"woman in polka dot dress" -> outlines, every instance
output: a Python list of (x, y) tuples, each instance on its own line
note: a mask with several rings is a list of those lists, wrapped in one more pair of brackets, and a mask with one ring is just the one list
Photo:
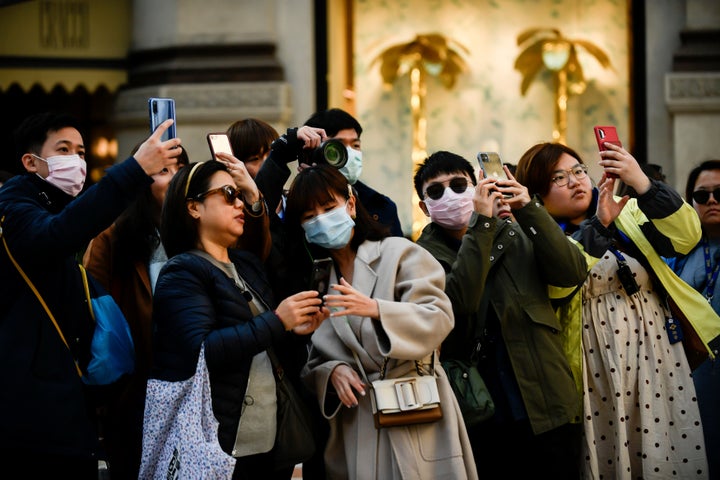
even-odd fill
[[(672, 343), (666, 328), (667, 307), (664, 298), (650, 278), (658, 276), (669, 295), (675, 297), (683, 282), (670, 271), (660, 256), (672, 257), (689, 252), (700, 239), (700, 226), (694, 211), (668, 185), (648, 179), (632, 156), (623, 148), (608, 144), (600, 162), (606, 172), (597, 188), (593, 188), (586, 166), (574, 150), (560, 144), (544, 143), (530, 147), (518, 163), (516, 178), (533, 194), (539, 194), (549, 212), (586, 252), (591, 269), (582, 290), (560, 312), (565, 328), (566, 349), (583, 395), (583, 420), (585, 437), (582, 460), (584, 477), (596, 479), (676, 478), (707, 478), (707, 461), (702, 429), (691, 372), (680, 342)], [(614, 174), (638, 192), (638, 199), (617, 198), (612, 193), (616, 181), (607, 174)]]

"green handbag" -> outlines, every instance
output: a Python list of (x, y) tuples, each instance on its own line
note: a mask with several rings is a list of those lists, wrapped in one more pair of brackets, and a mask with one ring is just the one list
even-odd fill
[(472, 361), (453, 359), (446, 359), (441, 362), (442, 366), (446, 373), (452, 389), (456, 397), (462, 413), (466, 426), (471, 427), (477, 425), (493, 416), (495, 408), (492, 398), (478, 370)]

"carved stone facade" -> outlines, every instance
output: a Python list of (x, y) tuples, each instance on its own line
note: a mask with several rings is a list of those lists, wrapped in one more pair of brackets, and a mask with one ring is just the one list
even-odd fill
[(680, 35), (681, 44), (674, 54), (673, 63), (673, 72), (665, 74), (665, 102), (672, 119), (672, 139), (673, 151), (671, 157), (674, 161), (674, 185), (678, 191), (683, 192), (688, 174), (693, 167), (705, 160), (712, 159), (720, 159), (720, 80), (720, 7), (716, 0), (689, 0), (685, 3), (686, 13), (686, 25)]

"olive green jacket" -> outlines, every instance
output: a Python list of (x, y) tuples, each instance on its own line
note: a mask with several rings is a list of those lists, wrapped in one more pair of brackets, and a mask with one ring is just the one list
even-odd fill
[(514, 212), (516, 223), (473, 214), (459, 249), (455, 249), (441, 227), (433, 223), (426, 226), (417, 242), (428, 250), (440, 261), (446, 272), (446, 293), (452, 302), (456, 326), (442, 346), (441, 358), (468, 358), (474, 346), (475, 326), (484, 314), (483, 305), (490, 305), (496, 313), (507, 350), (534, 433), (540, 434), (574, 420), (580, 408), (580, 401), (560, 335), (561, 325), (553, 309), (548, 292), (549, 285), (568, 288), (570, 293), (586, 279), (587, 266), (583, 254), (564, 234), (539, 201), (535, 197), (527, 206)]

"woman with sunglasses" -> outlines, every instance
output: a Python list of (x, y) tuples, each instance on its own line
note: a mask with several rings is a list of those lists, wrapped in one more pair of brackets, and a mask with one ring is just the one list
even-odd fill
[[(517, 166), (516, 177), (531, 193), (539, 195), (548, 211), (568, 234), (577, 240), (587, 255), (590, 272), (583, 286), (571, 301), (559, 310), (571, 362), (583, 390), (583, 418), (585, 439), (582, 458), (585, 478), (705, 478), (707, 471), (706, 454), (691, 372), (681, 344), (670, 338), (665, 320), (669, 315), (662, 289), (674, 297), (683, 298), (687, 288), (661, 259), (688, 253), (699, 240), (700, 232), (697, 216), (672, 188), (645, 175), (636, 160), (624, 149), (608, 143), (599, 163), (606, 171), (596, 189), (592, 184), (583, 161), (575, 151), (561, 144), (543, 143), (532, 147), (524, 153)], [(616, 178), (608, 178), (611, 172), (639, 194), (637, 199), (613, 197)], [(653, 284), (652, 277), (657, 277), (662, 285)]]
[[(325, 303), (333, 312), (312, 336), (312, 350), (302, 378), (315, 394), (323, 415), (330, 422), (330, 433), (325, 450), (325, 466), (328, 479), (458, 479), (477, 478), (473, 457), (459, 408), (446, 376), (440, 365), (436, 350), (453, 327), (452, 307), (443, 289), (445, 276), (442, 267), (425, 249), (402, 237), (390, 237), (389, 232), (373, 219), (356, 198), (346, 178), (333, 166), (321, 165), (303, 169), (294, 180), (288, 194), (285, 221), (294, 243), (316, 258), (331, 256), (333, 260), (330, 293), (324, 297)], [(374, 425), (369, 381), (427, 374), (434, 369), (443, 417), (431, 423), (395, 426), (377, 429)]]
[[(706, 161), (694, 168), (688, 175), (685, 192), (687, 202), (692, 204), (701, 222), (703, 235), (699, 244), (685, 257), (669, 259), (668, 263), (679, 276), (703, 296), (714, 311), (715, 315), (708, 312), (704, 313), (704, 317), (720, 326), (720, 283), (717, 282), (720, 270), (720, 159)], [(696, 389), (705, 439), (707, 452), (720, 452), (720, 381), (720, 360), (707, 359), (693, 370), (693, 379)], [(720, 455), (708, 455), (710, 479), (720, 479)]]
[(161, 238), (169, 259), (161, 271), (155, 288), (153, 317), (154, 325), (152, 378), (176, 382), (193, 377), (202, 345), (210, 378), (213, 413), (219, 423), (218, 439), (223, 450), (237, 458), (233, 479), (291, 478), (292, 468), (275, 472), (271, 452), (261, 445), (273, 445), (275, 431), (269, 429), (246, 433), (240, 426), (241, 413), (245, 416), (255, 408), (243, 399), (255, 395), (256, 413), (253, 414), (254, 421), (267, 420), (263, 424), (274, 424), (274, 390), (271, 398), (253, 388), (275, 381), (267, 351), (272, 348), (282, 359), (295, 345), (304, 348), (304, 342), (295, 341), (294, 336), (311, 334), (330, 313), (323, 307), (317, 291), (302, 291), (275, 304), (259, 258), (248, 252), (232, 248), (244, 233), (245, 217), (243, 196), (227, 166), (217, 161), (201, 162), (180, 170), (170, 183), (162, 212)]

